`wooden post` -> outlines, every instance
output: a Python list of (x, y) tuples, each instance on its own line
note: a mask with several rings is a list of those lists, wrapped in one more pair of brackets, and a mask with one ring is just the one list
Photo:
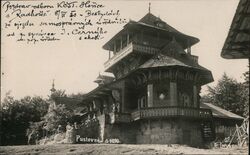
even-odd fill
[(129, 33), (127, 33), (127, 47), (129, 43)]
[(114, 41), (114, 54), (115, 54), (117, 49), (116, 48), (116, 41)]
[(111, 51), (109, 49), (109, 58), (108, 59), (112, 58), (111, 57)]
[(137, 109), (139, 110), (141, 107), (140, 97), (139, 99), (138, 97), (137, 102)]
[(190, 41), (188, 39), (188, 45), (187, 52), (190, 56), (191, 54), (191, 50)]
[(123, 48), (122, 37), (121, 35), (120, 47), (120, 50)]
[(170, 98), (171, 104), (170, 102), (171, 106), (176, 106), (177, 104), (177, 86), (176, 82), (170, 82)]
[(197, 87), (195, 84), (193, 87), (193, 99), (194, 107), (197, 108), (198, 108), (197, 101), (198, 94), (197, 93)]
[(191, 54), (191, 47), (188, 47), (187, 50), (187, 52), (190, 56)]
[(147, 98), (148, 103), (148, 107), (153, 107), (153, 84), (148, 84), (147, 87), (147, 97), (148, 99)]

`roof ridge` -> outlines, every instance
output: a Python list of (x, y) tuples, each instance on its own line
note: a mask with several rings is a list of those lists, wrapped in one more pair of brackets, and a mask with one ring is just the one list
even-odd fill
[(245, 118), (239, 115), (229, 111), (221, 107), (215, 105), (211, 103), (200, 103), (202, 104), (214, 109), (214, 110), (219, 111), (217, 112), (224, 114), (222, 115), (227, 115), (225, 116), (224, 117), (228, 116), (226, 117), (231, 117), (244, 119)]
[(169, 30), (170, 28), (170, 31), (181, 33), (181, 32), (176, 29), (168, 24), (159, 17), (157, 17), (153, 14), (149, 12), (150, 13), (148, 13), (139, 20), (138, 22), (144, 23), (152, 26), (162, 28), (166, 30)]

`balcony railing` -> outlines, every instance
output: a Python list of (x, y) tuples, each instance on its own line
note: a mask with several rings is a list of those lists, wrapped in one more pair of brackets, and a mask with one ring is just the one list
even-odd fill
[(104, 63), (104, 66), (105, 70), (112, 66), (112, 65), (116, 63), (130, 53), (134, 52), (133, 51), (132, 43), (129, 44), (118, 52), (110, 59)]
[(177, 116), (194, 117), (200, 117), (205, 118), (210, 116), (210, 112), (203, 109), (187, 108), (173, 107), (169, 107), (167, 108), (153, 108), (141, 109), (141, 117), (144, 118), (150, 117), (167, 116)]
[(119, 61), (128, 55), (133, 52), (137, 52), (150, 54), (154, 54), (159, 51), (159, 49), (154, 47), (152, 47), (149, 45), (137, 44), (132, 42), (130, 43), (125, 47), (119, 51), (110, 59), (104, 63), (104, 66), (105, 70), (106, 70)]
[(149, 118), (164, 117), (181, 117), (199, 119), (208, 119), (212, 118), (212, 114), (211, 110), (207, 109), (188, 108), (184, 107), (153, 107), (149, 108), (144, 108), (139, 110), (132, 113), (131, 114), (131, 120), (134, 121), (135, 121), (139, 119)]
[(147, 53), (148, 54), (154, 54), (160, 51), (159, 50), (159, 49), (150, 45), (137, 44), (133, 44), (133, 50), (137, 52)]
[(186, 107), (153, 107), (149, 108), (145, 108), (138, 110), (135, 111), (131, 113), (114, 113), (114, 122), (112, 123), (127, 123), (141, 119), (157, 118), (161, 118), (180, 117), (194, 119), (211, 119), (212, 117), (212, 113), (210, 109), (202, 109)]

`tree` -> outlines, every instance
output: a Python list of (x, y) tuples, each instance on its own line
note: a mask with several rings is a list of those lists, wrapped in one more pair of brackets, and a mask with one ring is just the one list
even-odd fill
[(248, 71), (243, 74), (243, 75), (245, 79), (243, 80), (246, 80), (242, 83), (241, 87), (240, 92), (239, 92), (241, 96), (240, 100), (241, 104), (242, 102), (244, 106), (244, 111), (243, 115), (246, 117), (249, 116), (249, 71)]
[(86, 94), (84, 93), (75, 93), (77, 94), (72, 94), (68, 95), (68, 97), (73, 98), (80, 99), (84, 99), (84, 98)]
[(243, 116), (244, 110), (245, 110), (245, 106), (243, 102), (242, 101), (242, 93), (241, 95), (242, 89), (242, 83), (239, 83), (234, 79), (230, 77), (224, 73), (221, 79), (220, 79), (215, 87), (212, 87), (208, 86), (208, 94), (203, 96), (202, 99), (203, 101), (210, 102), (222, 108), (237, 114)]
[(65, 92), (67, 91), (63, 90), (56, 90), (56, 91), (52, 93), (49, 97), (49, 100), (51, 100), (55, 101), (55, 98), (60, 97), (67, 97), (66, 93)]
[(46, 130), (50, 133), (52, 134), (55, 133), (56, 130), (59, 125), (60, 125), (64, 128), (66, 127), (67, 123), (67, 122), (71, 121), (72, 117), (73, 117), (73, 113), (69, 110), (64, 107), (66, 106), (61, 104), (54, 106), (56, 105), (51, 104), (47, 113), (43, 118), (44, 123), (45, 121), (46, 126)]
[(1, 113), (2, 113), (1, 118), (2, 122), (0, 127), (2, 131), (3, 135), (2, 136), (3, 145), (5, 145), (26, 144), (27, 140), (26, 134), (26, 131), (30, 125), (31, 122), (36, 122), (41, 121), (42, 116), (47, 112), (48, 104), (48, 102), (42, 98), (38, 96), (33, 97), (27, 96), (18, 100), (14, 99), (14, 97), (10, 95), (10, 91), (9, 93), (7, 93), (4, 99), (3, 98)]

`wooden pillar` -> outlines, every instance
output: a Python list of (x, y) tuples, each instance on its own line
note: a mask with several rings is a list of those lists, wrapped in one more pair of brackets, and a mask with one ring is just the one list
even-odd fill
[(92, 102), (92, 105), (94, 111), (96, 108), (96, 101), (95, 98)]
[(193, 81), (194, 79), (193, 92), (193, 100), (194, 106), (195, 108), (199, 108), (200, 107), (199, 102), (200, 98), (199, 100), (200, 87), (196, 85), (198, 85), (197, 81), (198, 83), (198, 76), (199, 76), (197, 72), (194, 76)]
[(137, 109), (140, 110), (141, 106), (141, 102), (139, 97), (137, 100), (137, 107), (138, 105)]
[(177, 106), (177, 83), (175, 82), (170, 82), (170, 100), (171, 104), (169, 105), (173, 106)]
[(111, 51), (109, 49), (109, 58), (108, 59), (112, 58), (111, 57)]
[(188, 39), (187, 44), (188, 44), (187, 53), (191, 55), (191, 50), (190, 41)]
[(195, 84), (193, 87), (193, 99), (194, 107), (197, 108), (198, 108), (197, 101), (198, 94), (197, 91), (197, 87)]
[(148, 84), (147, 87), (147, 97), (148, 107), (153, 107), (153, 84)]
[(114, 54), (115, 54), (117, 49), (115, 48), (117, 48), (116, 45), (116, 41), (114, 41)]
[(103, 100), (102, 107), (102, 112), (101, 110), (102, 114), (106, 114), (108, 112), (107, 110), (108, 104), (107, 103), (107, 99), (106, 96)]
[(123, 43), (122, 36), (121, 37), (120, 46), (120, 51), (123, 47)]
[(129, 33), (127, 33), (127, 47), (129, 43)]
[(188, 47), (187, 50), (187, 52), (190, 56), (191, 54), (191, 47)]

